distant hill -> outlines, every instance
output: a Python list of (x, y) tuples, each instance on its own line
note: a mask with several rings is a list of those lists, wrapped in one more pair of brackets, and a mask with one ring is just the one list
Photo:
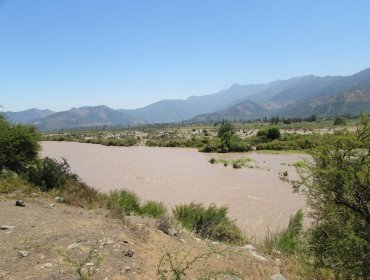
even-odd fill
[(15, 123), (32, 124), (36, 123), (37, 122), (44, 118), (56, 113), (50, 110), (41, 110), (33, 108), (28, 110), (16, 112), (5, 112), (5, 114), (9, 120)]
[(188, 119), (200, 114), (208, 113), (224, 109), (248, 97), (249, 96), (269, 87), (268, 85), (239, 85), (235, 84), (227, 89), (213, 94), (201, 96), (192, 96), (184, 100), (163, 100), (149, 105), (145, 107), (133, 110), (124, 110), (126, 113), (144, 120), (151, 123), (176, 122)]
[(103, 126), (119, 126), (136, 125), (145, 123), (144, 121), (138, 118), (128, 115), (121, 111), (112, 109), (106, 106), (98, 106), (94, 107), (89, 107), (73, 108), (67, 111), (59, 112), (49, 116), (41, 120), (36, 126), (41, 130), (49, 130), (68, 129), (81, 128)]
[(56, 113), (49, 110), (32, 109), (20, 112), (6, 112), (7, 117), (14, 122), (28, 123), (35, 124), (42, 130), (70, 129), (97, 126), (120, 126), (135, 125), (147, 123), (165, 123), (185, 121), (192, 122), (213, 122), (221, 119), (236, 120), (256, 119), (274, 115), (284, 117), (309, 116), (316, 113), (319, 117), (333, 116), (344, 114), (358, 115), (362, 110), (370, 114), (369, 98), (370, 86), (370, 68), (369, 68), (350, 76), (330, 76), (322, 77), (311, 75), (276, 81), (265, 84), (258, 84), (244, 85), (234, 84), (229, 88), (213, 94), (198, 96), (191, 96), (184, 100), (162, 100), (141, 108), (130, 110), (121, 109), (115, 110), (105, 106), (74, 108), (70, 110)]
[(214, 122), (222, 120), (246, 120), (256, 118), (263, 117), (267, 114), (267, 110), (266, 110), (261, 106), (254, 102), (249, 100), (245, 100), (232, 106), (225, 110), (208, 114), (202, 114), (195, 117), (189, 120), (188, 122), (193, 123), (205, 123)]
[[(348, 77), (344, 77), (332, 83), (326, 87), (316, 91), (307, 98), (303, 98), (277, 112), (277, 115), (286, 116), (293, 116), (302, 115), (307, 116), (317, 112), (319, 116), (332, 116), (342, 114), (358, 114), (361, 110), (369, 113), (368, 108), (367, 100), (370, 89), (370, 68)], [(327, 107), (327, 110), (322, 109)]]

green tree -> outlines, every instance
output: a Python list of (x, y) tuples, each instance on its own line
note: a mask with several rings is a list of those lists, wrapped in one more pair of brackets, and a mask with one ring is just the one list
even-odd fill
[(20, 172), (24, 171), (28, 163), (32, 161), (37, 158), (38, 152), (40, 147), (38, 143), (39, 135), (36, 131), (35, 127), (26, 125), (12, 124), (8, 121), (4, 115), (0, 115), (0, 171), (4, 169), (8, 169), (16, 172)]
[(315, 255), (316, 266), (332, 268), (336, 273), (338, 278), (343, 278), (347, 279), (353, 277), (366, 279), (370, 278), (370, 264), (369, 259), (370, 243), (370, 125), (367, 116), (363, 114), (356, 133), (345, 132), (324, 136), (319, 146), (312, 150), (312, 162), (305, 168), (299, 170), (302, 181), (294, 183), (294, 188), (303, 192), (307, 197), (307, 203), (312, 210), (311, 214), (314, 221), (310, 231), (310, 242), (312, 250)]

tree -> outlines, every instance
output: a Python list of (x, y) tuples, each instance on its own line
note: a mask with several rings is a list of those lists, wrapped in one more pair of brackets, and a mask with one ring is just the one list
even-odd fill
[(306, 168), (299, 170), (302, 181), (293, 183), (295, 190), (300, 191), (307, 196), (307, 203), (311, 210), (311, 215), (314, 220), (312, 227), (309, 231), (311, 248), (316, 257), (316, 265), (333, 269), (339, 278), (361, 277), (366, 280), (370, 275), (370, 264), (369, 259), (370, 243), (370, 125), (367, 116), (363, 114), (356, 133), (343, 132), (324, 136), (319, 146), (311, 151), (312, 160)]
[(16, 124), (12, 124), (8, 121), (4, 115), (0, 115), (0, 172), (4, 169), (8, 169), (16, 172), (20, 172), (24, 171), (28, 163), (37, 158), (38, 152), (40, 147), (38, 143), (39, 137), (38, 133), (36, 131), (35, 127), (31, 126)]

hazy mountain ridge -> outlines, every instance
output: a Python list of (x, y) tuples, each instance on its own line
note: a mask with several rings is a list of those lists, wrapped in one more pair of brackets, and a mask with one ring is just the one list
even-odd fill
[(47, 109), (45, 110), (41, 110), (34, 108), (28, 110), (17, 112), (5, 112), (5, 114), (9, 119), (10, 120), (15, 123), (32, 124), (36, 123), (44, 118), (45, 118), (55, 113), (55, 112), (52, 111)]
[(265, 84), (243, 85), (234, 84), (229, 88), (216, 93), (202, 96), (191, 96), (184, 100), (178, 99), (158, 101), (147, 106), (133, 110), (115, 110), (105, 106), (73, 108), (69, 110), (56, 113), (49, 110), (32, 109), (20, 112), (6, 112), (7, 116), (12, 122), (34, 124), (41, 130), (50, 130), (105, 126), (124, 126), (151, 123), (178, 122), (182, 121), (193, 122), (210, 122), (225, 119), (231, 120), (254, 119), (272, 116), (272, 115), (285, 117), (308, 116), (316, 113), (319, 117), (328, 117), (343, 114), (352, 114), (357, 115), (362, 111), (370, 114), (370, 67), (351, 76), (330, 76), (322, 77), (311, 75), (272, 82)]
[(119, 110), (115, 110), (103, 105), (102, 106), (90, 107), (73, 108), (67, 111), (59, 112), (52, 115), (43, 119), (37, 126), (41, 130), (48, 130), (69, 129), (99, 126), (123, 126), (144, 124), (145, 121), (129, 115)]

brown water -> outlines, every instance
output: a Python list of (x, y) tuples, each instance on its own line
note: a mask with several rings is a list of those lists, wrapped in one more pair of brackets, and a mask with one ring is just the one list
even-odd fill
[[(291, 186), (279, 180), (278, 173), (287, 170), (291, 175), (295, 173), (294, 168), (287, 165), (307, 156), (296, 154), (262, 154), (254, 153), (212, 154), (200, 153), (193, 149), (145, 147), (109, 147), (100, 145), (65, 142), (42, 142), (42, 155), (58, 159), (62, 157), (66, 158), (70, 164), (73, 172), (77, 173), (85, 182), (105, 192), (116, 189), (128, 189), (134, 191), (144, 200), (152, 200), (163, 201), (169, 208), (181, 203), (198, 202), (206, 204), (215, 203), (219, 206), (228, 206), (230, 215), (247, 234), (260, 235), (264, 233), (267, 227), (271, 229), (284, 228), (288, 223), (289, 217), (305, 205), (304, 198), (292, 193)], [(207, 161), (212, 157), (230, 159), (245, 157), (253, 159), (251, 163), (255, 168), (233, 169), (231, 165), (225, 167), (221, 164), (211, 164)]]

